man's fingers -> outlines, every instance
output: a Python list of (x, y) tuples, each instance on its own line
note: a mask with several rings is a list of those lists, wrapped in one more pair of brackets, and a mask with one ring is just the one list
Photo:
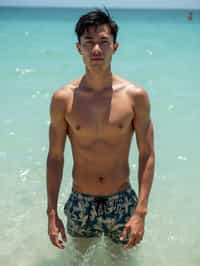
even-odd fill
[(58, 239), (58, 235), (49, 235), (50, 237), (50, 239), (53, 245), (61, 249), (64, 249), (64, 245), (62, 241)]
[(140, 242), (143, 238), (143, 232), (142, 234), (141, 232), (137, 234), (135, 242), (136, 245), (140, 243)]
[(66, 232), (65, 234), (65, 229), (63, 227), (61, 230), (61, 234), (63, 241), (67, 241)]
[(126, 248), (132, 248), (135, 244), (136, 246), (136, 235), (135, 234), (131, 234), (130, 237), (130, 238), (127, 244), (123, 246)]
[(129, 229), (126, 225), (120, 237), (121, 242), (123, 240), (127, 237), (129, 230)]
[(126, 248), (131, 248), (136, 245), (139, 244), (142, 239), (142, 234), (138, 234), (134, 233), (130, 235), (130, 237), (129, 242), (125, 245), (123, 246)]
[(49, 234), (50, 239), (53, 245), (56, 246), (57, 246), (58, 235), (53, 234)]
[(61, 249), (64, 249), (65, 245), (64, 247), (63, 241), (59, 240), (58, 239), (58, 244)]

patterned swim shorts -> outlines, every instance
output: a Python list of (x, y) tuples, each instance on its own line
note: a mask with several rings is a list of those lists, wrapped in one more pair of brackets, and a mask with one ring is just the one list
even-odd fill
[(125, 225), (133, 213), (137, 203), (137, 198), (136, 194), (129, 184), (127, 190), (113, 194), (109, 196), (96, 196), (78, 193), (79, 192), (72, 191), (64, 207), (64, 211), (67, 218), (67, 230), (69, 234), (73, 237), (83, 237), (87, 238), (92, 237), (98, 237), (102, 234), (109, 237), (116, 243), (127, 243), (128, 238), (122, 241), (118, 240), (123, 230)]

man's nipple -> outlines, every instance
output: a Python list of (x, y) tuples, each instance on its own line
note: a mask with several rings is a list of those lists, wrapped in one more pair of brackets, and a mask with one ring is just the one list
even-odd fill
[(103, 183), (104, 181), (104, 177), (100, 176), (99, 178), (98, 176), (99, 183)]

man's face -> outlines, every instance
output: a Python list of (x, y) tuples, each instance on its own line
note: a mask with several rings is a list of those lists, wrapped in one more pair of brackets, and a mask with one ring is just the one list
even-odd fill
[(80, 43), (77, 43), (77, 48), (79, 52), (83, 57), (83, 60), (85, 64), (88, 69), (104, 69), (109, 68), (113, 53), (117, 50), (118, 44), (119, 43), (113, 43), (113, 36), (111, 35), (110, 28), (108, 25), (104, 24), (103, 25), (97, 26), (92, 26), (87, 29), (83, 34), (80, 39)]

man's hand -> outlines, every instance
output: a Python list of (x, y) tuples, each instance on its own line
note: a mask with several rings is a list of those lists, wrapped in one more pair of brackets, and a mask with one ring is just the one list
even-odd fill
[[(65, 229), (62, 220), (56, 215), (49, 215), (48, 220), (48, 234), (53, 245), (61, 249), (64, 249), (64, 245), (63, 241), (65, 241), (66, 243), (67, 237), (66, 239)], [(59, 239), (59, 236), (61, 235), (62, 240)]]
[(126, 248), (131, 248), (136, 245), (140, 243), (140, 242), (143, 238), (144, 232), (144, 218), (139, 215), (137, 213), (133, 215), (125, 226), (125, 227), (120, 237), (120, 240), (123, 241), (129, 234), (129, 239), (128, 243), (123, 246)]

